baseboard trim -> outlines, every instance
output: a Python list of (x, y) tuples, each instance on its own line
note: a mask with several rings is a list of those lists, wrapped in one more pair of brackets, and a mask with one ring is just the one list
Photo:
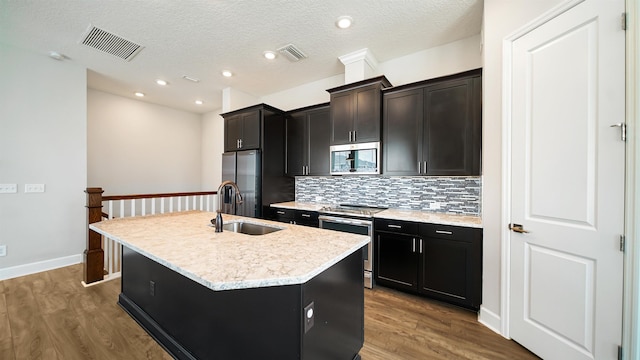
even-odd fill
[(479, 314), (478, 321), (485, 326), (498, 334), (506, 338), (500, 330), (501, 326), (501, 318), (495, 313), (489, 310), (482, 306), (481, 306)]
[(78, 254), (69, 256), (32, 263), (1, 269), (0, 270), (0, 281), (41, 272), (77, 264), (82, 262), (83, 258), (82, 254)]

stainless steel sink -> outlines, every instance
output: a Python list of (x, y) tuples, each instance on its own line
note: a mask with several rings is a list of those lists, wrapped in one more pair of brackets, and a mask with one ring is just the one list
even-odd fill
[(239, 222), (232, 222), (223, 224), (223, 231), (230, 231), (250, 235), (263, 235), (282, 230), (282, 228), (271, 226), (238, 221)]

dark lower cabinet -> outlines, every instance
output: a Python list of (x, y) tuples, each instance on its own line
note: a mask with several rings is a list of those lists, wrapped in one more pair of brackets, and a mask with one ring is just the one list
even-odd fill
[(318, 212), (314, 211), (298, 210), (294, 209), (282, 208), (273, 207), (275, 208), (271, 208), (271, 215), (270, 220), (288, 223), (313, 227), (319, 227)]
[(417, 291), (418, 287), (418, 266), (419, 260), (418, 255), (415, 250), (416, 244), (416, 236), (379, 231), (375, 236), (375, 266), (376, 282), (380, 284), (387, 284), (399, 288), (408, 290)]
[(482, 257), (482, 229), (432, 224), (421, 224), (402, 221), (375, 219), (375, 251), (374, 274), (377, 284), (420, 294), (457, 305), (478, 310), (481, 303)]
[(183, 360), (210, 359), (270, 359), (293, 360), (360, 359), (359, 353), (364, 341), (364, 280), (362, 276), (363, 256), (361, 251), (355, 252), (304, 283), (300, 284), (214, 291), (124, 246), (122, 262), (122, 288), (118, 303), (127, 312), (157, 341), (176, 359)]

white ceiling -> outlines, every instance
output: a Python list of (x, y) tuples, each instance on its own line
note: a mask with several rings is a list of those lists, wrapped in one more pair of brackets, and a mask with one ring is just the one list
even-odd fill
[[(222, 107), (222, 89), (230, 87), (258, 97), (294, 87), (306, 83), (344, 73), (344, 68), (338, 57), (367, 47), (377, 60), (381, 62), (481, 33), (483, 0), (192, 0), (188, 1), (168, 0), (0, 0), (0, 42), (46, 55), (51, 51), (62, 53), (68, 59), (88, 68), (88, 87), (131, 98), (136, 90), (144, 92), (146, 101), (198, 113), (208, 112)], [(143, 50), (129, 62), (80, 44), (80, 39), (90, 24), (144, 46)], [(274, 50), (290, 43), (294, 44), (309, 57), (294, 64), (281, 55), (270, 62), (261, 56), (265, 50)], [(355, 21), (351, 29), (341, 30), (335, 26), (336, 18), (345, 15), (351, 16)], [(170, 85), (162, 88), (153, 82), (158, 78), (166, 79)], [(232, 79), (221, 76), (222, 69), (230, 69), (235, 75)], [(184, 80), (183, 74), (200, 79), (199, 84)], [(200, 106), (194, 104), (197, 98), (206, 102)]]

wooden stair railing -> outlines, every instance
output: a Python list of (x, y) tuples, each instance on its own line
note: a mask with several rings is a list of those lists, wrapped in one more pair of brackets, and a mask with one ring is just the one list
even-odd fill
[[(106, 271), (105, 264), (105, 255), (103, 237), (98, 233), (88, 228), (90, 224), (115, 217), (114, 212), (112, 207), (113, 201), (120, 201), (120, 210), (118, 218), (126, 216), (124, 209), (124, 200), (131, 200), (131, 210), (128, 216), (146, 215), (145, 199), (152, 199), (152, 207), (151, 214), (155, 214), (155, 199), (160, 199), (161, 203), (161, 208), (160, 212), (164, 213), (164, 198), (174, 198), (178, 199), (178, 207), (176, 211), (189, 210), (189, 198), (193, 199), (191, 210), (195, 210), (197, 207), (195, 197), (200, 196), (200, 210), (206, 210), (214, 211), (213, 206), (214, 202), (207, 198), (206, 209), (203, 202), (203, 197), (213, 195), (218, 195), (216, 191), (170, 193), (154, 194), (121, 195), (103, 196), (104, 189), (97, 187), (92, 187), (85, 190), (87, 197), (87, 204), (86, 202), (88, 224), (87, 225), (87, 242), (86, 249), (83, 254), (84, 268), (84, 277), (83, 281), (85, 285), (104, 280)], [(139, 215), (135, 207), (135, 201), (141, 199), (141, 212)], [(103, 212), (103, 202), (109, 201), (109, 213)], [(169, 212), (174, 211), (173, 206), (173, 199), (170, 199)], [(185, 209), (183, 210), (181, 206), (181, 198), (185, 198)], [(111, 256), (114, 254), (107, 254)]]

